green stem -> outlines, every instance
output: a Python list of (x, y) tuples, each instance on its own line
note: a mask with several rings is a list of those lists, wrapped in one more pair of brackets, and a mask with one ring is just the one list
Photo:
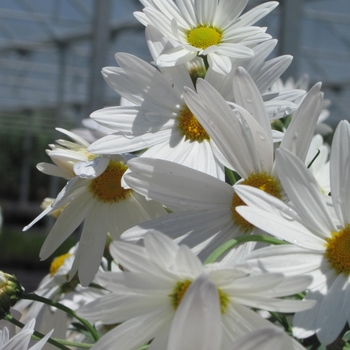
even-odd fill
[(238, 245), (243, 243), (250, 242), (261, 242), (275, 245), (288, 244), (288, 242), (282, 241), (273, 237), (269, 236), (261, 235), (243, 235), (245, 236), (240, 236), (234, 239), (229, 240), (219, 247), (212, 253), (210, 255), (205, 261), (204, 264), (212, 263), (216, 261), (222, 255), (229, 250)]
[(33, 293), (29, 294), (25, 293), (23, 293), (21, 297), (23, 299), (36, 301), (41, 302), (54, 307), (63, 311), (69, 314), (83, 324), (90, 333), (95, 341), (99, 340), (99, 335), (95, 328), (86, 320), (78, 316), (75, 311), (57, 302), (37, 295)]
[(89, 349), (95, 344), (84, 343), (81, 343), (73, 342), (65, 340), (54, 338), (52, 339), (54, 340), (61, 343), (62, 344), (69, 346), (80, 348)]
[(311, 166), (319, 155), (320, 153), (320, 148), (319, 150), (318, 148), (317, 153), (311, 161), (307, 167), (308, 168), (312, 167)]
[[(6, 314), (5, 320), (6, 320), (19, 327), (22, 328), (25, 326), (24, 324), (13, 317), (12, 315), (8, 314), (7, 316)], [(64, 345), (59, 343), (57, 340), (50, 338), (48, 338), (47, 342), (55, 346), (60, 349), (65, 350), (71, 350), (65, 346)], [(34, 335), (40, 339), (44, 338), (45, 336), (41, 333), (34, 330), (33, 335)]]
[(231, 185), (234, 185), (237, 181), (234, 171), (232, 171), (232, 170), (225, 167), (225, 172), (226, 182)]
[(281, 315), (275, 312), (271, 312), (271, 311), (269, 312), (285, 329), (285, 331), (291, 334), (292, 332), (292, 328), (290, 324), (285, 315)]

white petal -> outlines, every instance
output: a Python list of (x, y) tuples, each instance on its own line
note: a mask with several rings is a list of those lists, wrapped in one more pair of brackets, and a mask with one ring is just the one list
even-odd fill
[(73, 139), (75, 142), (81, 145), (85, 148), (87, 148), (89, 145), (89, 143), (84, 140), (84, 139), (77, 135), (72, 132), (69, 131), (61, 128), (56, 128), (57, 131), (61, 132), (66, 135)]
[(271, 126), (270, 121), (266, 112), (264, 104), (260, 93), (256, 85), (253, 80), (245, 69), (240, 66), (235, 72), (235, 79), (233, 85), (233, 90), (235, 98), (236, 103), (241, 106), (249, 112), (261, 126), (263, 129), (265, 134), (270, 142), (271, 153), (272, 152), (271, 131)]
[(330, 232), (336, 231), (336, 228), (319, 187), (314, 177), (302, 161), (289, 151), (284, 149), (278, 149), (276, 152), (276, 164), (279, 177), (284, 189), (287, 193), (300, 217), (302, 218), (303, 224), (315, 234), (321, 237), (329, 237)]
[(38, 163), (36, 167), (37, 167), (38, 170), (45, 174), (53, 176), (57, 176), (62, 177), (66, 179), (71, 179), (74, 175), (70, 172), (63, 169), (55, 165), (48, 163)]
[(48, 258), (66, 239), (80, 224), (84, 219), (88, 210), (90, 209), (92, 197), (93, 196), (87, 195), (86, 196), (82, 196), (77, 200), (73, 201), (63, 210), (61, 214), (58, 218), (43, 245), (40, 252), (40, 257), (42, 260)]
[(212, 148), (212, 143), (205, 140), (201, 142), (186, 140), (185, 136), (180, 139), (178, 143), (175, 135), (172, 135), (172, 139), (175, 145), (168, 143), (163, 143), (153, 146), (143, 153), (141, 157), (145, 157), (162, 159), (174, 162), (198, 170), (215, 177), (223, 181), (225, 180), (224, 167), (220, 164), (215, 156), (214, 156)]
[(286, 214), (282, 213), (278, 215), (274, 213), (270, 213), (267, 221), (266, 218), (268, 212), (257, 208), (242, 206), (240, 206), (235, 209), (238, 213), (255, 226), (279, 238), (288, 241), (305, 249), (324, 251), (325, 241), (313, 234), (297, 221), (286, 218)]
[(230, 0), (220, 0), (218, 5), (217, 8), (215, 18), (213, 25), (214, 25), (220, 28), (226, 25), (227, 22), (231, 22), (240, 15), (246, 6), (249, 0), (238, 0), (234, 1)]
[(303, 100), (298, 109), (293, 115), (292, 121), (288, 127), (280, 147), (282, 148), (286, 148), (294, 153), (304, 162), (314, 133), (315, 128), (322, 106), (323, 93), (320, 92), (321, 84), (319, 83), (313, 86)]
[(93, 179), (101, 175), (106, 169), (110, 161), (110, 159), (103, 157), (97, 157), (92, 160), (93, 161), (83, 162), (79, 162), (74, 165), (74, 170), (75, 174), (81, 178), (88, 179)]
[(137, 348), (154, 338), (157, 334), (165, 325), (169, 325), (172, 316), (167, 313), (162, 308), (143, 316), (137, 317), (127, 321), (105, 334), (94, 346), (96, 350), (101, 350), (117, 348), (127, 350), (132, 350)]
[(176, 257), (176, 261), (175, 262), (176, 266), (176, 270), (180, 273), (186, 274), (190, 272), (191, 273), (195, 276), (199, 275), (203, 272), (203, 268), (202, 264), (198, 258), (187, 246), (181, 245)]
[(348, 277), (343, 274), (339, 274), (338, 276), (323, 299), (318, 312), (316, 321), (317, 335), (322, 344), (327, 345), (334, 341), (343, 329), (348, 319), (350, 311), (349, 307), (350, 287), (350, 282)]
[(232, 63), (229, 57), (224, 55), (215, 53), (216, 52), (210, 52), (212, 53), (208, 53), (207, 58), (208, 58), (208, 62), (211, 68), (216, 72), (222, 74), (226, 74), (230, 73), (232, 67)]
[(82, 286), (88, 286), (95, 276), (101, 262), (105, 246), (108, 231), (107, 226), (108, 228), (109, 212), (104, 207), (108, 205), (96, 201), (95, 205), (87, 212), (82, 233), (80, 239), (78, 248), (74, 262), (70, 274), (70, 278), (74, 277), (76, 271), (78, 271), (79, 280)]
[(332, 143), (330, 162), (330, 171), (331, 191), (333, 200), (334, 208), (340, 221), (343, 226), (350, 223), (350, 185), (349, 187), (350, 179), (350, 127), (348, 121), (341, 121), (336, 129)]
[(272, 350), (270, 349), (279, 350), (306, 350), (303, 346), (292, 338), (287, 335), (282, 329), (274, 328), (264, 328), (256, 330), (250, 333), (243, 337), (239, 338), (239, 340), (234, 343), (233, 347), (228, 350), (255, 350), (257, 349), (262, 350)]
[(263, 273), (264, 272), (277, 273), (282, 273), (288, 276), (310, 273), (317, 269), (319, 269), (324, 259), (323, 254), (314, 251), (306, 250), (297, 246), (291, 245), (282, 245), (278, 246), (272, 246), (259, 249), (254, 251), (246, 257), (245, 261), (241, 263), (244, 266), (248, 266), (257, 272)]
[(179, 46), (169, 50), (161, 55), (159, 57), (157, 61), (157, 65), (161, 67), (170, 67), (176, 65), (184, 64), (192, 59), (197, 56), (197, 51), (189, 51), (181, 46)]
[(231, 186), (213, 177), (182, 165), (162, 160), (141, 157), (137, 159), (133, 159), (128, 162), (128, 167), (132, 171), (124, 176), (126, 183), (137, 192), (150, 198), (154, 198), (160, 202), (179, 207), (198, 208), (211, 208), (214, 206), (219, 206), (225, 208), (231, 203), (233, 190)]
[(169, 140), (172, 130), (163, 130), (158, 132), (152, 133), (148, 133), (141, 135), (137, 136), (127, 135), (118, 134), (108, 135), (96, 141), (89, 147), (88, 151), (92, 153), (104, 155), (117, 154), (131, 152), (144, 149), (152, 146), (159, 143), (164, 142)]

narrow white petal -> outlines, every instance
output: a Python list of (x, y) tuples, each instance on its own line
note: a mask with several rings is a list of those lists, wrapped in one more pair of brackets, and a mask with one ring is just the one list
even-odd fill
[(143, 153), (142, 157), (156, 158), (171, 161), (203, 172), (224, 181), (225, 180), (224, 167), (218, 161), (212, 149), (212, 143), (205, 140), (201, 142), (187, 140), (179, 135), (179, 139), (178, 144), (174, 133), (172, 136), (172, 140), (174, 144), (166, 143), (155, 145)]
[(313, 86), (303, 100), (298, 109), (293, 115), (292, 121), (288, 127), (280, 147), (285, 148), (293, 152), (304, 162), (314, 133), (316, 124), (322, 108), (323, 93), (320, 92), (321, 84), (319, 83)]
[[(254, 165), (254, 155), (250, 154), (249, 149), (250, 145), (246, 145), (247, 140), (244, 137), (244, 130), (238, 118), (222, 97), (210, 84), (200, 78), (197, 82), (197, 90), (199, 95), (189, 89), (185, 89), (184, 99), (191, 110), (213, 140), (224, 156), (235, 170), (243, 177), (247, 177), (255, 170)], [(231, 151), (233, 150), (240, 150), (239, 153)]]
[(169, 161), (141, 157), (137, 159), (133, 159), (128, 162), (128, 167), (132, 171), (124, 176), (126, 183), (137, 192), (150, 198), (157, 200), (162, 203), (179, 207), (198, 208), (211, 208), (218, 206), (225, 208), (231, 204), (233, 191), (231, 186), (211, 176), (187, 167)]
[(266, 218), (268, 212), (257, 208), (242, 206), (236, 208), (238, 213), (255, 226), (279, 238), (288, 241), (305, 249), (320, 251), (324, 251), (324, 247), (325, 241), (312, 233), (306, 228), (294, 219), (286, 218), (286, 214), (282, 211), (280, 215), (274, 213), (270, 213), (267, 221)]
[(178, 271), (181, 273), (187, 273), (191, 272), (195, 277), (203, 272), (203, 267), (201, 262), (198, 258), (187, 246), (181, 245), (176, 257), (175, 264), (177, 272)]
[(318, 312), (316, 321), (317, 335), (322, 344), (327, 345), (334, 341), (343, 329), (348, 319), (350, 311), (349, 305), (350, 289), (350, 282), (348, 277), (343, 274), (339, 274), (323, 299)]
[(282, 245), (278, 246), (271, 246), (252, 251), (240, 265), (247, 266), (257, 272), (264, 273), (262, 272), (278, 273), (282, 273), (288, 276), (303, 274), (307, 274), (320, 268), (323, 263), (324, 258), (322, 253), (308, 250), (292, 245)]
[(89, 146), (89, 143), (84, 140), (84, 139), (77, 135), (72, 132), (69, 131), (61, 128), (56, 128), (57, 131), (61, 132), (66, 135), (73, 139), (75, 142), (81, 145), (86, 148), (87, 147)]
[(47, 175), (54, 176), (62, 177), (66, 179), (71, 179), (72, 177), (72, 173), (61, 168), (53, 164), (49, 163), (45, 163), (41, 162), (43, 163), (38, 163), (36, 167), (37, 167), (38, 170)]
[(75, 164), (73, 168), (75, 173), (75, 174), (81, 178), (88, 179), (93, 179), (101, 175), (106, 169), (110, 161), (110, 159), (105, 157), (96, 157), (91, 161), (83, 162), (79, 162)]
[(262, 350), (272, 350), (270, 349), (279, 350), (306, 350), (303, 346), (292, 338), (287, 335), (282, 329), (274, 328), (264, 328), (253, 331), (242, 337), (234, 343), (233, 347), (228, 350), (255, 350), (257, 349)]
[(232, 67), (232, 63), (229, 57), (224, 55), (215, 53), (216, 52), (210, 52), (212, 53), (208, 53), (207, 58), (208, 58), (208, 62), (211, 68), (216, 72), (222, 74), (226, 74), (230, 73)]
[(164, 329), (165, 324), (170, 326), (170, 323), (172, 316), (167, 313), (162, 309), (155, 311), (146, 315), (134, 318), (125, 322), (104, 335), (94, 346), (96, 350), (103, 350), (117, 348), (127, 350), (133, 350), (139, 347), (155, 337), (159, 331), (159, 330)]
[(323, 237), (329, 237), (330, 232), (337, 231), (333, 221), (317, 182), (311, 173), (306, 167), (302, 160), (301, 160), (288, 150), (282, 149), (278, 149), (276, 152), (276, 164), (279, 177), (284, 189), (287, 193), (300, 217), (302, 218), (303, 224), (307, 227), (316, 235)]
[(181, 46), (179, 46), (174, 48), (167, 51), (167, 52), (160, 55), (157, 61), (157, 65), (161, 67), (170, 67), (176, 65), (184, 64), (192, 59), (197, 56), (197, 51), (189, 51)]
[[(238, 21), (236, 21), (234, 25), (229, 27), (238, 27), (249, 26), (255, 23), (259, 20), (264, 17), (269, 13), (275, 8), (278, 6), (278, 2), (272, 1), (270, 1), (257, 6), (240, 17)], [(230, 22), (229, 25), (231, 24)]]
[(350, 223), (350, 145), (350, 127), (348, 122), (344, 120), (340, 122), (335, 132), (332, 144), (330, 160), (330, 172), (331, 190), (334, 208), (339, 220), (343, 226)]
[(303, 339), (312, 336), (316, 331), (316, 324), (318, 312), (321, 303), (327, 290), (326, 284), (325, 284), (316, 291), (310, 291), (306, 296), (305, 300), (315, 300), (316, 304), (311, 308), (304, 311), (298, 312), (294, 315), (293, 322), (293, 335), (297, 338)]
[(151, 260), (160, 265), (166, 268), (170, 268), (171, 263), (172, 264), (179, 249), (178, 245), (172, 240), (165, 235), (157, 232), (151, 232), (145, 236), (144, 241), (144, 245), (146, 249)]
[(249, 0), (238, 0), (234, 1), (230, 0), (220, 0), (216, 11), (215, 19), (213, 24), (218, 27), (220, 28), (225, 27), (226, 23), (231, 22), (240, 15), (246, 6)]
[(77, 270), (80, 283), (84, 286), (88, 286), (95, 276), (97, 272), (102, 259), (103, 254), (107, 237), (108, 229), (109, 212), (104, 207), (109, 205), (96, 201), (95, 205), (87, 212), (82, 233), (80, 239), (78, 248), (70, 275), (70, 279), (74, 277)]
[(291, 300), (283, 299), (275, 299), (268, 297), (257, 295), (249, 296), (251, 295), (245, 295), (243, 296), (235, 296), (235, 301), (246, 306), (271, 311), (283, 312), (294, 313), (299, 311), (303, 311), (309, 309), (315, 305), (315, 302), (310, 300), (308, 301)]
[(81, 196), (79, 199), (72, 202), (66, 207), (58, 218), (43, 245), (40, 252), (40, 258), (43, 260), (49, 257), (73, 232), (80, 224), (84, 219), (91, 205), (92, 196), (89, 195), (85, 196)]
[(148, 133), (141, 135), (136, 136), (130, 135), (126, 135), (118, 134), (108, 135), (96, 141), (89, 147), (88, 151), (92, 153), (104, 155), (117, 154), (131, 152), (144, 149), (152, 146), (169, 140), (172, 130), (164, 130), (153, 133)]

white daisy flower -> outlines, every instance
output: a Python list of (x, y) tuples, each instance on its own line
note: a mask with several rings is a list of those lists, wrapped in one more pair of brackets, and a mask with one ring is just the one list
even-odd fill
[(173, 1), (152, 0), (150, 1), (141, 1), (145, 7), (142, 12), (134, 12), (135, 17), (146, 26), (151, 25), (155, 27), (165, 36), (170, 38), (174, 42), (175, 47), (160, 55), (156, 63), (160, 66), (167, 67), (181, 64), (189, 61), (198, 55), (206, 56), (210, 66), (219, 73), (226, 74), (230, 72), (233, 60), (237, 58), (250, 57), (254, 54), (251, 48), (257, 44), (270, 38), (265, 32), (266, 28), (251, 26), (272, 11), (279, 4), (275, 2), (268, 2), (256, 7), (243, 15), (241, 14), (249, 0), (232, 1), (228, 0), (195, 0), (185, 1), (181, 0)]
[[(60, 169), (65, 168), (66, 174), (73, 171), (76, 176), (72, 178), (58, 195), (55, 201), (44, 210), (35, 220), (23, 229), (27, 230), (44, 216), (64, 207), (43, 245), (40, 252), (40, 259), (47, 259), (62, 243), (66, 238), (74, 232), (84, 220), (84, 225), (80, 239), (80, 242), (70, 274), (72, 279), (77, 271), (81, 285), (86, 286), (91, 282), (100, 265), (108, 233), (115, 239), (118, 239), (123, 231), (141, 222), (156, 218), (166, 213), (161, 204), (151, 201), (147, 201), (143, 197), (129, 189), (124, 189), (120, 180), (127, 169), (124, 158), (119, 155), (108, 157), (94, 155), (90, 161), (81, 161), (74, 164), (74, 147), (70, 150), (60, 150), (56, 160), (64, 159), (58, 168), (54, 166), (50, 168), (46, 165), (42, 168), (53, 175), (63, 174)], [(85, 157), (86, 147), (82, 153), (79, 148), (76, 158)], [(69, 160), (65, 161), (67, 152)]]
[(124, 322), (105, 334), (91, 349), (105, 349), (116, 347), (121, 350), (134, 349), (152, 340), (148, 349), (227, 349), (234, 340), (252, 330), (264, 327), (275, 327), (249, 308), (251, 307), (284, 312), (292, 312), (310, 307), (313, 303), (306, 303), (295, 300), (279, 299), (279, 297), (293, 294), (307, 286), (311, 279), (300, 277), (289, 279), (280, 274), (268, 274), (262, 278), (258, 276), (250, 276), (246, 271), (234, 268), (222, 268), (218, 265), (203, 266), (197, 257), (185, 246), (179, 246), (167, 237), (155, 232), (145, 236), (145, 247), (121, 242), (114, 242), (111, 246), (111, 255), (124, 267), (124, 272), (120, 274), (107, 273), (99, 276), (99, 283), (113, 293), (84, 306), (79, 311), (79, 315), (90, 320), (100, 320), (106, 324), (116, 324)]
[[(231, 238), (250, 233), (255, 228), (234, 211), (236, 206), (244, 204), (231, 186), (219, 180), (191, 169), (165, 161), (148, 159), (142, 157), (128, 162), (131, 172), (124, 176), (126, 183), (138, 193), (161, 202), (167, 206), (183, 208), (187, 210), (166, 216), (159, 219), (143, 223), (125, 232), (122, 239), (137, 240), (151, 229), (159, 230), (173, 238), (181, 238), (181, 242), (200, 252), (200, 258), (204, 259), (216, 248)], [(185, 101), (208, 131), (217, 148), (221, 151), (222, 162), (229, 168), (234, 169), (242, 178), (241, 183), (261, 188), (277, 197), (282, 199), (282, 188), (274, 170), (274, 154), (271, 127), (261, 96), (252, 80), (242, 68), (236, 72), (236, 99), (244, 107), (234, 104), (235, 110), (230, 107), (216, 90), (203, 80), (199, 80), (197, 86), (198, 94), (186, 88)], [(281, 147), (293, 150), (303, 161), (309, 147), (323, 97), (318, 83), (311, 90), (298, 110), (281, 143)], [(253, 247), (252, 243), (237, 248), (227, 258), (238, 259)]]
[(29, 349), (29, 343), (34, 330), (35, 323), (35, 319), (30, 320), (16, 335), (10, 338), (8, 329), (6, 327), (0, 330), (0, 349), (3, 350), (41, 350), (44, 346), (51, 335), (52, 331), (48, 333), (45, 337), (31, 347)]
[[(278, 56), (266, 61), (267, 57), (271, 54), (277, 44), (277, 39), (271, 39), (257, 45), (252, 49), (254, 52), (254, 57), (235, 59), (230, 74), (224, 75), (216, 72), (210, 67), (206, 69), (203, 59), (198, 57), (190, 61), (186, 64), (193, 82), (199, 78), (203, 78), (211, 84), (223, 96), (226, 101), (235, 102), (233, 90), (234, 81), (235, 77), (234, 72), (238, 67), (242, 67), (247, 71), (254, 81), (258, 89), (262, 95), (267, 112), (271, 120), (281, 118), (296, 110), (300, 103), (300, 98), (304, 96), (306, 91), (300, 88), (284, 88), (279, 91), (275, 90), (271, 93), (270, 89), (289, 66), (293, 57), (289, 55)], [(165, 39), (157, 29), (151, 26), (146, 26), (146, 39), (152, 56), (155, 62), (161, 54), (172, 46), (171, 42)], [(295, 99), (299, 101), (298, 104), (294, 103)], [(165, 73), (166, 69), (162, 68), (162, 72)]]
[(294, 210), (277, 199), (272, 197), (261, 191), (250, 187), (238, 186), (236, 190), (248, 205), (235, 209), (248, 221), (267, 232), (294, 244), (289, 245), (269, 247), (256, 251), (247, 259), (247, 263), (259, 270), (274, 272), (281, 272), (288, 275), (307, 274), (313, 276), (313, 282), (309, 287), (309, 291), (305, 299), (317, 299), (317, 304), (310, 310), (296, 314), (293, 323), (293, 334), (299, 338), (304, 338), (316, 333), (321, 343), (326, 345), (332, 343), (337, 337), (350, 317), (350, 308), (348, 302), (350, 290), (349, 268), (350, 254), (349, 246), (350, 238), (350, 192), (349, 184), (350, 164), (349, 160), (350, 138), (350, 124), (343, 120), (337, 127), (332, 144), (330, 163), (330, 172), (332, 201), (337, 218), (334, 218), (327, 206), (327, 202), (313, 176), (303, 163), (288, 150), (280, 150), (277, 154), (277, 168), (282, 184), (293, 204)]
[(48, 175), (61, 177), (67, 179), (72, 179), (76, 174), (74, 170), (74, 165), (79, 162), (92, 160), (95, 156), (87, 151), (87, 148), (91, 145), (86, 140), (70, 131), (56, 127), (56, 130), (70, 137), (74, 142), (62, 139), (56, 140), (56, 144), (50, 144), (50, 149), (45, 151), (55, 164), (45, 163), (37, 163), (37, 169)]
[(116, 134), (108, 135), (95, 142), (88, 148), (89, 152), (105, 155), (150, 149), (143, 154), (147, 156), (171, 160), (197, 169), (223, 179), (224, 175), (223, 165), (214, 157), (209, 136), (189, 110), (183, 100), (183, 86), (190, 86), (194, 88), (190, 75), (185, 66), (169, 68), (162, 72), (135, 56), (119, 53), (115, 55), (120, 67), (107, 67), (103, 69), (103, 74), (107, 82), (114, 90), (136, 105), (134, 106), (126, 106), (108, 107), (93, 113), (91, 117), (102, 125), (115, 130)]

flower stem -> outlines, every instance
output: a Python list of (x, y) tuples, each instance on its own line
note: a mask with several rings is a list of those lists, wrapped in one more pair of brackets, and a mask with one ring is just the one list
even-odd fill
[(86, 320), (78, 316), (75, 311), (57, 302), (37, 295), (33, 293), (22, 293), (24, 294), (20, 297), (23, 299), (36, 301), (41, 302), (54, 307), (63, 311), (69, 314), (83, 324), (90, 333), (94, 340), (96, 341), (99, 339), (99, 335), (95, 328)]
[(234, 171), (225, 167), (225, 175), (226, 181), (228, 184), (233, 185), (237, 182), (237, 177), (236, 179), (235, 173)]
[[(25, 326), (24, 324), (13, 317), (13, 316), (9, 314), (5, 316), (5, 320), (6, 320), (19, 327), (22, 328)], [(47, 342), (55, 346), (60, 349), (65, 350), (71, 350), (62, 344), (57, 340), (50, 338), (48, 338)], [(45, 337), (43, 334), (34, 330), (33, 335), (34, 335), (38, 338), (41, 339)]]
[(238, 245), (243, 243), (250, 242), (261, 242), (276, 245), (284, 244), (288, 244), (288, 242), (282, 241), (273, 237), (269, 236), (261, 235), (243, 235), (245, 236), (240, 236), (234, 239), (232, 239), (226, 242), (222, 245), (218, 247), (215, 251), (211, 253), (207, 259), (205, 260), (204, 264), (212, 263), (216, 261), (222, 255), (229, 250)]

